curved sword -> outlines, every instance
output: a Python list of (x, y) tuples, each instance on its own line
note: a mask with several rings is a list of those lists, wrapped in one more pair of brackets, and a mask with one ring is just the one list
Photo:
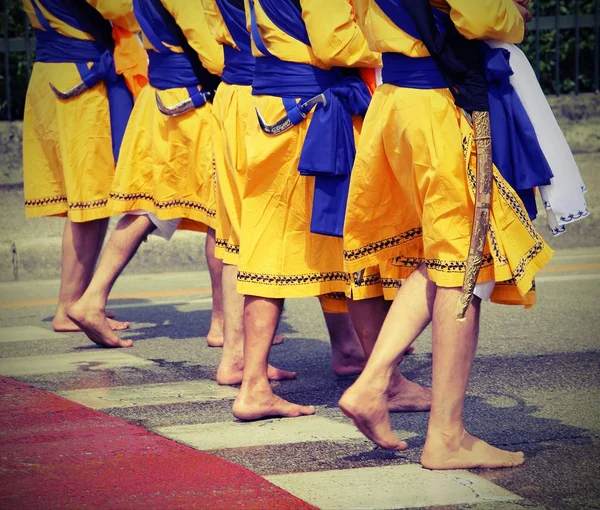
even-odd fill
[[(267, 123), (256, 106), (255, 109), (260, 127), (267, 134), (275, 136), (280, 134), (288, 130), (293, 127), (294, 123), (292, 122), (287, 114), (281, 119), (273, 124), (267, 124)], [(319, 104), (326, 106), (327, 102), (326, 98), (324, 94), (320, 94), (297, 106), (298, 110), (303, 120), (311, 110), (314, 107)]]
[(490, 119), (489, 112), (475, 111), (472, 115), (474, 130), (474, 137), (477, 153), (477, 169), (474, 217), (468, 254), (465, 267), (465, 272), (461, 294), (457, 304), (456, 315), (457, 320), (464, 322), (468, 307), (473, 298), (473, 294), (481, 265), (489, 227), (493, 171), (491, 133)]
[(48, 83), (51, 89), (55, 96), (62, 100), (68, 100), (77, 96), (81, 94), (88, 89), (88, 87), (83, 80), (81, 82), (68, 91), (64, 92), (59, 91), (52, 83)]
[(170, 107), (165, 106), (160, 97), (157, 91), (155, 95), (157, 105), (160, 112), (167, 116), (177, 116), (182, 115), (196, 108), (191, 98), (188, 98)]

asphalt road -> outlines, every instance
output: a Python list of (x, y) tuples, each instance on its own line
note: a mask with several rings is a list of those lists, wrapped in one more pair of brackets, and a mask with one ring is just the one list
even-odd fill
[[(205, 345), (211, 306), (208, 275), (202, 272), (123, 276), (116, 286), (111, 305), (120, 318), (133, 322), (132, 330), (125, 335), (135, 340), (134, 348), (118, 352), (98, 349), (79, 334), (57, 335), (49, 329), (58, 284), (56, 280), (0, 283), (0, 373), (77, 401), (246, 467), (321, 508), (408, 508), (412, 507), (491, 508), (600, 508), (600, 407), (600, 314), (598, 286), (600, 282), (600, 248), (559, 251), (550, 266), (538, 277), (538, 305), (531, 311), (493, 305), (484, 305), (479, 351), (470, 385), (466, 416), (469, 430), (496, 445), (526, 452), (525, 466), (505, 471), (481, 471), (434, 474), (417, 466), (427, 424), (427, 413), (393, 415), (392, 425), (411, 445), (408, 451), (396, 454), (376, 448), (362, 437), (337, 408), (337, 400), (353, 380), (336, 378), (331, 372), (328, 340), (317, 299), (288, 300), (280, 329), (287, 341), (272, 350), (272, 363), (299, 372), (297, 381), (273, 384), (278, 393), (294, 401), (318, 406), (316, 417), (243, 424), (235, 422), (229, 408), (237, 390), (212, 384), (220, 352)], [(426, 331), (416, 344), (416, 353), (405, 361), (402, 368), (410, 379), (429, 384), (431, 336)]]

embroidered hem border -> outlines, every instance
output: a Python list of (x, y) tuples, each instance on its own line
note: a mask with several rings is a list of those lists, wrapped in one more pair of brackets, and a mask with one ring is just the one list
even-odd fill
[(110, 193), (110, 199), (120, 202), (127, 202), (141, 200), (145, 200), (151, 202), (159, 210), (164, 210), (177, 207), (192, 209), (203, 212), (210, 218), (216, 218), (216, 210), (207, 207), (200, 203), (187, 200), (177, 199), (164, 202), (160, 202), (154, 199), (153, 195), (146, 193), (125, 194), (119, 193)]

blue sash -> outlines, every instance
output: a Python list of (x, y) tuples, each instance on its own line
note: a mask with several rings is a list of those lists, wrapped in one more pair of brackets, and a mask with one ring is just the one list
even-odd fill
[(251, 86), (254, 73), (255, 59), (251, 51), (251, 43), (250, 34), (246, 27), (246, 18), (245, 11), (236, 7), (226, 0), (216, 0), (217, 6), (230, 34), (238, 49), (225, 45), (224, 49), (225, 67), (222, 76), (222, 80), (229, 84)]
[[(534, 187), (549, 185), (553, 174), (540, 147), (532, 124), (514, 89), (508, 79), (513, 73), (509, 63), (509, 53), (505, 50), (491, 48), (485, 43), (480, 46), (485, 55), (492, 138), (493, 161), (503, 177), (519, 195), (532, 219), (537, 216)], [(383, 82), (407, 88), (441, 88), (439, 70), (434, 69), (430, 63), (437, 67), (431, 58), (413, 58), (395, 54), (384, 55)], [(402, 30), (414, 37), (416, 28), (401, 0), (375, 0), (378, 5), (391, 20)], [(449, 22), (448, 16), (436, 10), (435, 15), (438, 29), (442, 31), (445, 23)]]
[(199, 88), (199, 81), (188, 56), (184, 53), (176, 53), (167, 45), (176, 46), (180, 45), (177, 38), (168, 31), (160, 15), (154, 8), (151, 2), (144, 0), (133, 0), (134, 13), (142, 31), (156, 51), (152, 50), (148, 51), (149, 60), (148, 75), (150, 86), (160, 90), (166, 90), (176, 88), (186, 88), (195, 108), (203, 107), (207, 101), (205, 94)]
[[(126, 84), (124, 78), (116, 73), (113, 55), (93, 41), (81, 40), (68, 37), (61, 34), (53, 28), (43, 14), (36, 1), (32, 0), (32, 4), (37, 18), (44, 30), (36, 29), (36, 61), (47, 63), (72, 63), (76, 64), (80, 76), (89, 89), (101, 81), (106, 81), (111, 127), (112, 148), (114, 160), (116, 164), (125, 130), (133, 107), (133, 97)], [(81, 30), (80, 24), (69, 13), (59, 1), (53, 0), (37, 0), (51, 13), (63, 22), (74, 28)], [(90, 69), (88, 63), (93, 63)]]
[[(365, 114), (371, 99), (370, 93), (364, 82), (356, 77), (345, 77), (340, 69), (324, 70), (305, 64), (284, 61), (272, 56), (262, 41), (257, 40), (258, 30), (252, 0), (250, 0), (254, 43), (265, 56), (257, 59), (252, 94), (281, 97), (289, 117), (296, 124), (304, 119), (298, 112), (298, 105), (315, 96), (324, 93), (327, 103), (325, 107), (318, 105), (315, 109), (302, 150), (298, 168), (302, 176), (315, 176), (315, 185), (311, 223), (311, 232), (331, 236), (342, 237), (349, 187), (350, 175), (356, 154), (352, 116)], [(274, 24), (288, 35), (308, 45), (310, 41), (299, 10), (286, 0), (260, 0), (261, 7)]]

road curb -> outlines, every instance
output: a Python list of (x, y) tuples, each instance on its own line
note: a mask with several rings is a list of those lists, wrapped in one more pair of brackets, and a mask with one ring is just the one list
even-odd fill
[[(162, 272), (207, 270), (207, 265), (205, 255), (205, 234), (201, 233), (185, 231), (178, 231), (169, 242), (155, 236), (149, 236), (148, 241), (142, 243), (138, 252), (126, 268), (125, 273), (132, 274), (149, 274)], [(0, 243), (0, 282), (12, 281), (60, 278), (62, 254), (62, 239), (57, 236), (47, 238), (10, 240)]]

